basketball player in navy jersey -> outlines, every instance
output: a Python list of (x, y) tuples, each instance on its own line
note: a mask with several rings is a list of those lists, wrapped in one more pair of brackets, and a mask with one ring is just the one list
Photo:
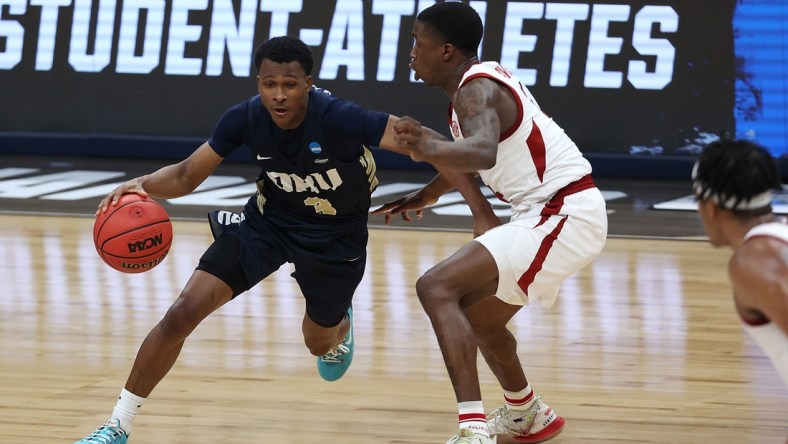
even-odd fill
[[(441, 178), (443, 171), (478, 173), (484, 182), (512, 207), (513, 219), (502, 226), (490, 209), (478, 213), (484, 220), (474, 224), (495, 228), (475, 231), (477, 238), (425, 273), (416, 284), (417, 295), (432, 322), (458, 402), (459, 433), (448, 441), (452, 444), (483, 444), (495, 442), (489, 435), (509, 435), (519, 442), (534, 443), (550, 439), (561, 432), (565, 421), (537, 396), (527, 380), (517, 354), (517, 342), (505, 325), (525, 305), (538, 300), (547, 308), (554, 303), (561, 282), (591, 262), (603, 249), (607, 231), (607, 219), (604, 199), (591, 178), (591, 167), (575, 144), (554, 121), (543, 113), (529, 91), (504, 67), (495, 62), (480, 62), (476, 57), (483, 32), (482, 20), (473, 8), (461, 2), (443, 2), (423, 10), (413, 26), (414, 46), (411, 52), (411, 68), (426, 85), (440, 87), (452, 101), (449, 113), (453, 142), (437, 140), (415, 120), (404, 116), (394, 127), (398, 146), (415, 160), (431, 162), (441, 174), (422, 189), (378, 209), (374, 213), (407, 215), (407, 210), (419, 210), (449, 190), (451, 181)], [(481, 396), (476, 360), (477, 345), (502, 387), (505, 404), (486, 417)]]
[(745, 328), (762, 348), (788, 387), (788, 226), (785, 219), (772, 214), (772, 190), (782, 191), (781, 180), (774, 160), (767, 150), (749, 141), (720, 140), (709, 145), (703, 150), (693, 170), (693, 189), (698, 201), (699, 213), (710, 242), (716, 246), (728, 246), (734, 251), (727, 268), (733, 289), (734, 304)]
[[(332, 96), (312, 86), (313, 57), (307, 45), (292, 37), (276, 37), (260, 45), (254, 56), (259, 94), (232, 106), (219, 120), (210, 139), (185, 160), (124, 183), (102, 200), (96, 213), (105, 211), (127, 192), (162, 198), (175, 198), (190, 193), (211, 174), (229, 153), (246, 144), (261, 170), (257, 180), (258, 192), (248, 200), (239, 223), (222, 224), (213, 219), (214, 241), (201, 258), (197, 268), (175, 302), (142, 343), (129, 376), (109, 420), (77, 444), (126, 444), (138, 408), (174, 365), (185, 340), (204, 318), (278, 269), (284, 262), (294, 263), (294, 275), (307, 304), (301, 327), (306, 346), (317, 359), (319, 374), (329, 382), (340, 378), (350, 366), (354, 348), (351, 300), (365, 270), (368, 215), (372, 192), (377, 184), (375, 163), (367, 146), (396, 149), (393, 135), (394, 115), (368, 110), (354, 103)], [(470, 199), (484, 200), (471, 176), (466, 177)]]

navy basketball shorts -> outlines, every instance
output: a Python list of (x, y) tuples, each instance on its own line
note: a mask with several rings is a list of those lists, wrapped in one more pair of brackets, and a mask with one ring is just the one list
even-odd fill
[[(324, 327), (332, 327), (341, 322), (352, 302), (353, 295), (364, 274), (366, 262), (366, 237), (355, 233), (331, 241), (332, 247), (325, 249), (313, 248), (300, 242), (291, 230), (284, 230), (261, 218), (254, 218), (254, 221), (245, 220), (239, 224), (225, 226), (200, 259), (197, 269), (204, 271), (220, 279), (233, 289), (233, 298), (248, 290), (289, 262), (296, 268), (292, 275), (298, 284), (305, 299), (306, 313), (313, 322)], [(275, 295), (275, 297), (288, 297), (291, 295)], [(338, 255), (332, 253), (338, 251), (344, 252)]]

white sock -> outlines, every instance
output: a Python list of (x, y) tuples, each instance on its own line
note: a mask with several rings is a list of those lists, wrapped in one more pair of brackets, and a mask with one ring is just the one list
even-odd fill
[(512, 410), (528, 410), (534, 403), (536, 399), (532, 390), (529, 384), (522, 390), (516, 392), (504, 391), (504, 396), (507, 407)]
[(458, 403), (459, 419), (459, 429), (467, 428), (471, 429), (475, 432), (489, 437), (489, 432), (487, 428), (486, 415), (485, 415), (482, 401), (469, 401)]
[(128, 391), (124, 387), (119, 396), (111, 417), (119, 419), (121, 426), (126, 433), (130, 434), (132, 424), (138, 410), (142, 405), (146, 398), (139, 397)]

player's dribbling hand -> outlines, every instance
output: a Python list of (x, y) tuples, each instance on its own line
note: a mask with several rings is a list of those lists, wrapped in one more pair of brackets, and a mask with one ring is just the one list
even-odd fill
[(134, 178), (120, 185), (102, 199), (97, 208), (96, 215), (106, 212), (109, 207), (117, 205), (118, 201), (122, 195), (130, 193), (138, 194), (144, 197), (148, 197), (148, 193), (144, 189), (141, 184), (140, 178)]

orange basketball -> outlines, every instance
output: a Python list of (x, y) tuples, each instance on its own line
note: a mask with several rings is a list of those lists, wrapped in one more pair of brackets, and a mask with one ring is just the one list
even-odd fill
[(171, 247), (172, 239), (172, 225), (166, 210), (152, 199), (131, 193), (121, 196), (116, 206), (110, 206), (105, 213), (100, 213), (94, 222), (93, 236), (96, 249), (103, 261), (116, 270), (127, 273), (138, 273), (150, 270), (163, 261)]

